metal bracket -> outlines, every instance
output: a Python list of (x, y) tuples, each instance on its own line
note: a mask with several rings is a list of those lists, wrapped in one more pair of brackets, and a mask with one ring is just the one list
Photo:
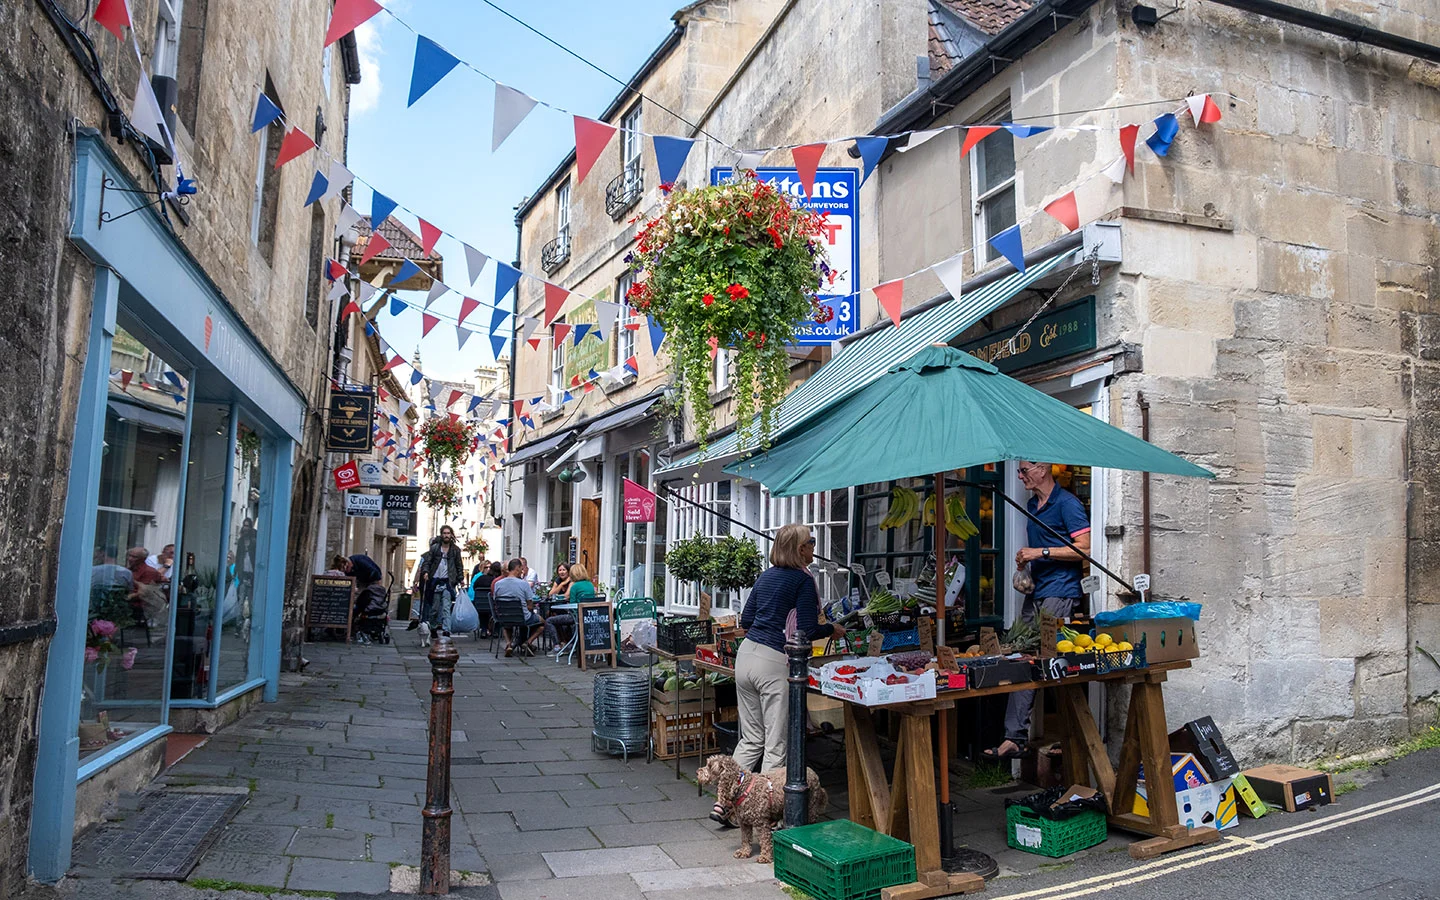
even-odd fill
[[(172, 199), (181, 207), (188, 205), (188, 199), (184, 196), (165, 191), (132, 189), (123, 188), (114, 180), (108, 176), (103, 176), (102, 183), (100, 209), (98, 217), (98, 226), (116, 221), (139, 211), (157, 206), (167, 199)], [(105, 209), (106, 192), (117, 192), (152, 196), (156, 199), (115, 216)]]

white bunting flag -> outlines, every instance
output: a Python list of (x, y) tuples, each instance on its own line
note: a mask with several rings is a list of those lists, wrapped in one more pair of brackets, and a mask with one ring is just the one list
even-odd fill
[(342, 238), (361, 218), (360, 213), (347, 203), (342, 203), (333, 236), (337, 239)]
[(165, 124), (159, 104), (149, 79), (142, 70), (140, 74), (132, 108), (131, 123), (135, 129), (169, 151), (173, 158), (173, 145), (169, 131)]
[(399, 417), (403, 418), (408, 411), (413, 407), (413, 403), (402, 399), (397, 399), (399, 413)]
[(1200, 94), (1187, 97), (1186, 101), (1194, 123), (1196, 126), (1200, 125), (1206, 101), (1209, 95), (1207, 94)]
[(608, 341), (623, 304), (597, 300), (595, 304), (599, 334), (603, 341)]
[(1123, 181), (1126, 169), (1126, 159), (1123, 154), (1103, 170), (1106, 177), (1114, 184), (1118, 185)]
[(938, 128), (921, 131), (911, 133), (907, 145), (896, 148), (902, 153), (915, 149), (939, 134), (946, 129)]
[(462, 244), (465, 253), (469, 278), (472, 287), (480, 275), (488, 260), (487, 255), (466, 244)]
[(522, 317), (521, 321), (523, 326), (522, 337), (522, 341), (529, 341), (540, 323), (540, 319), (531, 317)]
[(378, 289), (375, 285), (361, 281), (359, 284), (359, 296), (361, 305), (368, 303), (373, 297), (377, 293)]
[(428, 309), (431, 304), (450, 290), (447, 286), (436, 279), (433, 283), (427, 295), (424, 306)]
[(763, 150), (753, 150), (749, 151), (742, 151), (734, 165), (734, 168), (739, 171), (745, 171), (757, 168), (765, 156), (767, 151)]
[(960, 300), (964, 278), (964, 253), (959, 253), (933, 266), (932, 269), (954, 300)]
[(320, 198), (322, 202), (338, 195), (353, 182), (353, 175), (348, 168), (338, 161), (331, 161), (327, 175), (327, 188)]
[(474, 332), (456, 325), (457, 339), (457, 349), (463, 350), (465, 343)]
[(442, 383), (432, 382), (429, 388), (429, 397), (432, 403), (437, 399), (441, 392), (445, 389)]
[(327, 299), (332, 303), (337, 301), (349, 292), (343, 280), (337, 280), (333, 285), (328, 295)]
[(536, 105), (537, 101), (522, 92), (496, 81), (495, 87), (492, 141), (492, 152), (496, 150)]

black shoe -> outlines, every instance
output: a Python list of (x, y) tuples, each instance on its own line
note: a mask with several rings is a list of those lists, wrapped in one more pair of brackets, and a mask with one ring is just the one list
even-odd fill
[(407, 626), (406, 631), (413, 631), (418, 629), (420, 623), (418, 619), (412, 619)]

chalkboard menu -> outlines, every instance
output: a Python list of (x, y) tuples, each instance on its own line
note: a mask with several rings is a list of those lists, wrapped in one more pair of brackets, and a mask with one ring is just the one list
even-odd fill
[(581, 668), (585, 668), (588, 656), (597, 655), (608, 656), (611, 667), (615, 666), (614, 624), (613, 609), (610, 603), (596, 603), (594, 604), (579, 604), (577, 611), (580, 625), (581, 655)]
[(355, 580), (348, 576), (314, 575), (311, 580), (306, 622), (307, 628), (318, 628), (344, 630), (348, 643), (350, 635), (355, 586)]

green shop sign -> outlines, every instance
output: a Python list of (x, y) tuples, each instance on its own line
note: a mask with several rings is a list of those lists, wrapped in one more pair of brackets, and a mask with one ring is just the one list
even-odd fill
[(1003, 372), (1009, 372), (1094, 349), (1097, 345), (1095, 314), (1095, 296), (1091, 295), (1057, 309), (1036, 319), (1011, 345), (1010, 340), (1015, 334), (1015, 328), (993, 331), (975, 340), (962, 344), (959, 348), (995, 366)]

